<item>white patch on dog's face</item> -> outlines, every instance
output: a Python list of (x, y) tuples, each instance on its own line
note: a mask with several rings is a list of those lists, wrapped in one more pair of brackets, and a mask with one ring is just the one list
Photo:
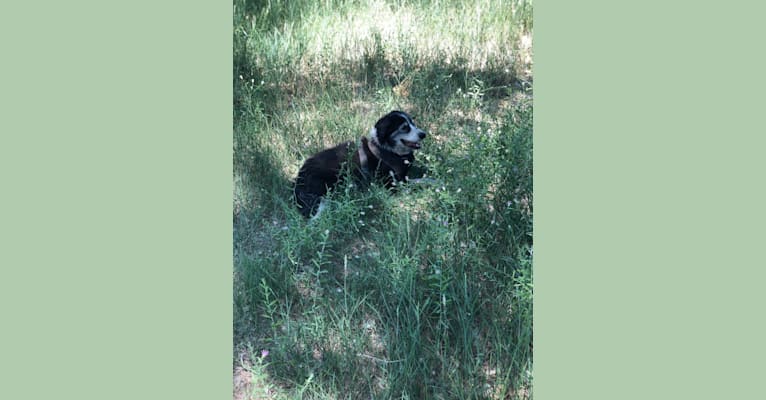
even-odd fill
[[(402, 156), (410, 154), (414, 151), (421, 148), (421, 140), (426, 137), (426, 133), (417, 127), (412, 120), (410, 116), (405, 113), (396, 111), (390, 113), (382, 118), (370, 132), (370, 137), (383, 147), (397, 154)], [(378, 132), (377, 126), (384, 126), (387, 132)]]

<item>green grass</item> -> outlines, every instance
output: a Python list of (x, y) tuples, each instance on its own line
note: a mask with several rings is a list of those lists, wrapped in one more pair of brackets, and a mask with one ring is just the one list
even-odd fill
[[(234, 1), (234, 326), (236, 398), (322, 399), (529, 398), (532, 386), (532, 185), (531, 2), (518, 0), (430, 1)], [(331, 194), (328, 210), (310, 225), (299, 215), (291, 197), (292, 181), (304, 159), (322, 148), (365, 135), (378, 117), (393, 109), (407, 110), (429, 134), (415, 164), (439, 182), (432, 185), (406, 185), (393, 195), (375, 184), (368, 191), (344, 185)]]

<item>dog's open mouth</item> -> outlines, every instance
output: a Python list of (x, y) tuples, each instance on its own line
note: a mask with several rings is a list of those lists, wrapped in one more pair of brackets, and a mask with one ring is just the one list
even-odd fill
[(420, 142), (414, 142), (403, 139), (401, 139), (402, 143), (407, 146), (414, 149), (420, 149), (421, 147), (421, 146)]

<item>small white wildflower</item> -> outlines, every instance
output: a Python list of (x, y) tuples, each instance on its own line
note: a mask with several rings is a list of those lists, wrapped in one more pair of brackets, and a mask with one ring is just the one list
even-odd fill
[(366, 206), (370, 209), (373, 209), (373, 206), (371, 205)]
[(460, 193), (462, 190), (462, 188), (458, 188), (456, 192), (456, 193)]
[(361, 216), (362, 215), (365, 215), (365, 212), (364, 211), (360, 211)]
[(342, 289), (341, 288), (337, 288), (336, 291), (337, 293), (341, 293), (342, 291)]
[(325, 236), (329, 235), (329, 230), (325, 230), (324, 233)]
[(441, 270), (437, 268), (438, 269), (435, 269), (434, 273), (437, 275), (441, 274)]
[(239, 75), (239, 79), (242, 80), (244, 79), (242, 75)]
[(255, 84), (253, 83), (255, 82), (254, 79), (251, 79), (251, 83)]
[(262, 85), (265, 83), (262, 79), (260, 82), (261, 86)]

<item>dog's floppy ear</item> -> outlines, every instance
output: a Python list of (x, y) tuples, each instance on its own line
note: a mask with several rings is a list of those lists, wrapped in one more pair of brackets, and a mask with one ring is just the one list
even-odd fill
[(392, 134), (406, 121), (400, 114), (400, 112), (396, 111), (392, 111), (379, 119), (375, 125), (375, 129), (378, 140), (382, 142), (387, 142)]
[(375, 125), (375, 129), (379, 141), (385, 141), (392, 132), (390, 114), (387, 114), (378, 120)]

